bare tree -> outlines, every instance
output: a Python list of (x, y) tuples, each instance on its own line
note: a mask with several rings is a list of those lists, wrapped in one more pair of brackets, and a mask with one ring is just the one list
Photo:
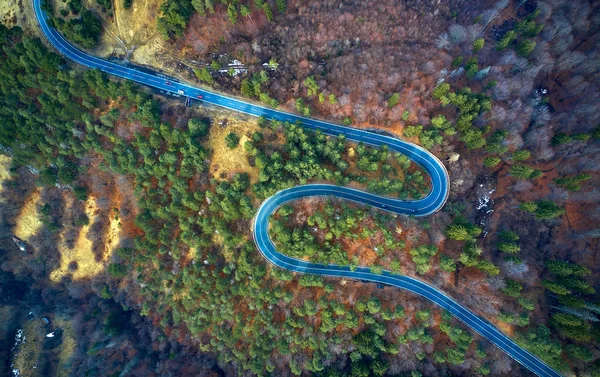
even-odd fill
[(458, 45), (464, 42), (466, 42), (465, 41), (467, 37), (467, 33), (466, 28), (460, 25), (456, 24), (453, 25), (449, 27), (449, 38), (452, 43), (456, 45)]
[(498, 17), (498, 10), (494, 9), (488, 9), (483, 12), (482, 16), (482, 20), (484, 24), (483, 30), (485, 31), (485, 30), (492, 21)]
[(525, 137), (525, 141), (527, 146), (532, 152), (532, 154), (542, 160), (546, 160), (551, 159), (554, 155), (554, 151), (550, 148), (549, 143), (552, 136), (551, 135), (552, 130), (548, 127), (537, 127), (528, 133)]
[(583, 53), (576, 51), (571, 52), (566, 52), (560, 56), (556, 62), (556, 68), (561, 71), (564, 70), (569, 70), (583, 62), (587, 58)]
[(555, 64), (555, 60), (550, 53), (550, 47), (546, 41), (538, 43), (531, 56), (535, 60), (535, 64), (540, 67), (542, 72), (546, 73), (550, 72), (553, 68)]
[(571, 23), (565, 18), (561, 15), (562, 16), (552, 17), (552, 21), (550, 25), (544, 28), (542, 35), (543, 39), (547, 41), (552, 41), (556, 38), (564, 38), (570, 35), (572, 31)]
[(443, 49), (447, 50), (451, 45), (450, 39), (448, 35), (448, 33), (441, 33), (443, 34), (439, 35), (435, 42), (438, 49)]
[(538, 106), (535, 108), (533, 116), (534, 124), (539, 126), (540, 125), (545, 125), (549, 123), (551, 119), (551, 116), (550, 109), (545, 105), (541, 106)]
[(567, 88), (571, 95), (578, 95), (584, 92), (589, 85), (589, 84), (582, 75), (576, 75), (572, 77), (565, 83), (566, 88)]
[(522, 278), (529, 270), (529, 266), (525, 263), (516, 263), (512, 261), (504, 262), (504, 266), (506, 274), (511, 277), (516, 278)]
[(570, 7), (570, 19), (572, 23), (575, 30), (579, 32), (588, 32), (590, 27), (589, 19), (590, 9), (589, 4), (584, 2), (580, 2), (575, 6)]
[(567, 53), (570, 47), (573, 43), (574, 37), (570, 34), (562, 38), (557, 39), (552, 46), (552, 50), (555, 54), (560, 55)]

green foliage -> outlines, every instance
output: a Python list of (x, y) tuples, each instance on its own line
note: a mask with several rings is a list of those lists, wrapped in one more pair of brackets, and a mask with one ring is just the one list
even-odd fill
[(517, 37), (517, 33), (513, 30), (508, 30), (504, 35), (501, 39), (501, 40), (497, 42), (496, 47), (497, 50), (502, 50), (508, 47)]
[(430, 259), (436, 255), (439, 249), (434, 245), (422, 245), (417, 247), (410, 250), (410, 254), (414, 263), (416, 264), (416, 269), (417, 273), (422, 274), (426, 274), (431, 268)]
[(551, 140), (551, 145), (555, 147), (569, 142), (572, 141), (572, 137), (562, 132), (558, 132), (560, 133), (555, 134)]
[(100, 297), (105, 300), (108, 300), (112, 298), (112, 294), (110, 293), (108, 285), (104, 285), (101, 290), (99, 294)]
[(476, 368), (477, 373), (482, 374), (480, 375), (486, 376), (490, 374), (491, 372), (491, 370), (488, 364), (486, 364), (488, 363), (480, 365), (478, 368)]
[(463, 217), (457, 216), (452, 224), (448, 226), (446, 230), (446, 234), (449, 238), (460, 241), (467, 241), (472, 240), (476, 237), (479, 236), (482, 231), (480, 228), (473, 224), (468, 221)]
[[(536, 16), (534, 12), (533, 14), (529, 16), (525, 19), (517, 23), (515, 30), (521, 35), (525, 37), (534, 37), (538, 35), (541, 31), (543, 29), (543, 25), (537, 25), (533, 20)], [(539, 10), (537, 12), (539, 15)]]
[(409, 137), (414, 137), (422, 135), (423, 127), (422, 125), (416, 125), (414, 126), (408, 126), (404, 128), (403, 132), (404, 136)]
[(472, 238), (471, 237), (467, 228), (463, 225), (450, 225), (446, 230), (446, 234), (449, 238), (461, 241), (469, 240)]
[[(453, 105), (458, 108), (459, 114), (456, 123), (456, 130), (460, 135), (460, 140), (464, 142), (469, 149), (477, 149), (485, 146), (486, 141), (483, 136), (484, 130), (473, 127), (473, 120), (481, 114), (491, 109), (491, 99), (483, 94), (474, 94), (469, 87), (460, 89), (458, 92), (451, 92), (449, 84), (443, 83), (434, 89), (433, 94), (434, 98), (439, 99), (443, 106)], [(475, 67), (477, 64), (476, 60), (471, 60), (469, 63), (471, 67)]]
[(238, 135), (232, 132), (225, 137), (225, 141), (226, 145), (229, 149), (234, 149), (239, 145), (239, 141), (240, 139)]
[(440, 261), (439, 265), (441, 270), (448, 272), (455, 272), (456, 268), (456, 264), (454, 260), (444, 254), (443, 254), (441, 255), (440, 256)]
[(446, 358), (448, 363), (455, 365), (462, 365), (465, 361), (464, 356), (465, 358), (465, 352), (453, 348), (449, 348), (447, 351)]
[(238, 11), (234, 3), (229, 3), (227, 9), (227, 14), (229, 19), (232, 24), (235, 24), (237, 21), (238, 15)]
[(370, 271), (372, 273), (376, 274), (381, 275), (383, 271), (383, 267), (379, 266), (371, 266)]
[(535, 41), (529, 39), (525, 39), (518, 43), (516, 50), (518, 54), (524, 57), (528, 57), (535, 48), (537, 44), (536, 43)]
[(161, 16), (157, 20), (157, 29), (165, 39), (176, 38), (181, 37), (194, 10), (191, 0), (167, 0), (160, 5)]
[(404, 110), (402, 113), (401, 117), (403, 121), (407, 121), (409, 118), (410, 114), (409, 110)]
[(82, 186), (76, 186), (73, 188), (73, 192), (75, 196), (78, 200), (85, 201), (87, 200), (88, 196), (88, 191), (86, 187)]
[(516, 324), (521, 327), (524, 327), (529, 325), (530, 321), (529, 314), (526, 312), (522, 312), (516, 319)]
[(433, 93), (433, 97), (436, 99), (441, 100), (446, 97), (450, 90), (450, 86), (448, 83), (444, 83), (439, 85), (434, 89)]
[(520, 239), (519, 235), (516, 232), (512, 231), (501, 231), (499, 234), (499, 238), (504, 241), (511, 242), (515, 242), (519, 240)]
[(203, 138), (207, 136), (210, 128), (210, 123), (208, 119), (204, 118), (190, 118), (187, 123), (188, 129), (190, 133), (193, 138)]
[(464, 58), (463, 56), (459, 56), (455, 58), (454, 58), (451, 63), (452, 67), (459, 67), (463, 64), (464, 60)]
[(479, 51), (484, 47), (485, 41), (483, 38), (478, 38), (480, 39), (476, 39), (473, 43), (473, 53), (475, 53)]
[(524, 202), (520, 204), (520, 209), (530, 213), (535, 214), (536, 218), (542, 220), (551, 219), (562, 216), (565, 212), (565, 209), (561, 207), (550, 201), (544, 200), (539, 200), (534, 202)]
[(314, 96), (317, 95), (320, 90), (320, 88), (316, 81), (315, 82), (314, 76), (309, 76), (304, 80), (303, 85), (306, 87), (307, 91), (307, 95), (309, 98)]
[(545, 288), (556, 294), (561, 295), (567, 295), (571, 293), (571, 292), (568, 288), (561, 284), (557, 283), (547, 280), (543, 280), (543, 284)]
[(399, 103), (400, 97), (399, 93), (393, 93), (389, 98), (387, 102), (388, 106), (388, 108), (391, 108), (395, 106)]
[(201, 69), (194, 69), (194, 73), (197, 78), (201, 81), (205, 83), (210, 85), (214, 84), (214, 80), (208, 68), (205, 67)]
[(502, 242), (498, 243), (498, 250), (499, 250), (506, 253), (510, 253), (512, 254), (517, 253), (520, 251), (520, 247), (518, 244), (511, 242)]
[(513, 161), (520, 162), (524, 161), (530, 158), (530, 151), (525, 149), (521, 149), (523, 150), (518, 150), (513, 153), (511, 157)]
[(126, 276), (127, 276), (128, 272), (127, 268), (124, 265), (115, 263), (110, 263), (107, 270), (110, 276), (116, 278), (122, 278)]
[(375, 297), (372, 297), (368, 300), (367, 305), (367, 311), (368, 309), (369, 313), (374, 314), (379, 313), (381, 309), (381, 305), (380, 301), (376, 298)]
[(561, 186), (567, 190), (575, 192), (581, 189), (580, 183), (590, 179), (592, 175), (585, 173), (581, 173), (576, 175), (570, 176), (566, 176), (559, 178), (553, 180), (556, 184)]
[(302, 115), (306, 117), (310, 117), (312, 113), (312, 110), (309, 105), (306, 104), (302, 98), (298, 98), (295, 102), (295, 107), (298, 112)]
[(66, 38), (85, 48), (93, 48), (98, 44), (100, 36), (102, 32), (102, 25), (100, 19), (92, 12), (82, 7), (79, 12), (79, 17), (71, 18), (68, 22), (60, 18), (52, 18), (51, 23), (54, 27), (62, 32)]
[(451, 123), (447, 120), (445, 116), (441, 115), (431, 118), (431, 122), (434, 128), (438, 130), (444, 131), (447, 135), (451, 135), (455, 133), (455, 131)]
[(503, 322), (511, 324), (515, 322), (515, 315), (512, 313), (504, 312), (502, 312), (498, 314), (498, 319)]
[(509, 171), (510, 175), (518, 179), (529, 179), (533, 177), (536, 170), (528, 166), (522, 165), (512, 165)]
[(287, 3), (286, 5), (286, 0), (275, 0), (277, 9), (279, 13), (283, 13), (286, 11)]
[(502, 161), (499, 157), (495, 156), (489, 156), (484, 159), (483, 163), (485, 167), (491, 168), (495, 167)]
[(572, 358), (580, 360), (586, 362), (590, 362), (594, 360), (594, 355), (589, 349), (585, 347), (580, 345), (571, 344), (566, 347), (567, 354)]
[(511, 297), (517, 298), (521, 296), (521, 293), (523, 289), (523, 286), (519, 283), (513, 280), (508, 279), (507, 278), (505, 287), (502, 289), (503, 293)]
[(571, 262), (558, 260), (549, 260), (545, 262), (546, 266), (551, 273), (557, 276), (562, 277), (572, 276), (581, 277), (589, 275), (591, 272), (588, 268)]
[(550, 338), (551, 332), (545, 325), (539, 325), (537, 329), (533, 329), (524, 334), (520, 333), (516, 333), (515, 340), (521, 346), (532, 352), (553, 367), (559, 370), (563, 370), (565, 366), (564, 362), (561, 357), (562, 349), (560, 342), (559, 342)]
[(474, 78), (479, 70), (478, 60), (476, 57), (472, 57), (474, 58), (469, 59), (466, 64), (465, 67), (466, 76), (471, 79)]

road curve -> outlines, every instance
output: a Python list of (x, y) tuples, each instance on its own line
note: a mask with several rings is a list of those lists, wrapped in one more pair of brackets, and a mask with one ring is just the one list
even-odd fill
[(332, 136), (345, 135), (347, 139), (375, 146), (387, 145), (391, 149), (402, 153), (424, 168), (431, 177), (432, 191), (424, 198), (412, 201), (406, 201), (378, 196), (350, 188), (324, 184), (312, 184), (294, 187), (279, 192), (265, 200), (260, 207), (254, 219), (253, 236), (258, 249), (269, 262), (279, 267), (302, 273), (308, 273), (326, 276), (353, 278), (386, 284), (413, 292), (449, 311), (458, 319), (502, 350), (515, 360), (539, 376), (557, 377), (562, 376), (528, 351), (520, 347), (501, 331), (439, 290), (415, 278), (393, 274), (388, 271), (378, 274), (371, 273), (368, 268), (359, 267), (354, 272), (345, 266), (315, 264), (290, 258), (278, 252), (268, 235), (269, 217), (284, 203), (310, 196), (333, 196), (383, 209), (390, 212), (404, 215), (425, 216), (435, 213), (446, 203), (449, 190), (449, 177), (443, 163), (435, 156), (417, 145), (386, 136), (275, 110), (208, 91), (175, 81), (167, 81), (156, 74), (130, 68), (89, 55), (76, 48), (64, 39), (55, 29), (48, 25), (46, 13), (42, 10), (42, 0), (33, 0), (35, 14), (41, 29), (50, 43), (64, 56), (84, 66), (98, 69), (115, 76), (176, 94), (183, 94), (195, 99), (200, 95), (205, 102), (251, 115), (295, 123), (299, 120), (303, 127), (319, 131)]

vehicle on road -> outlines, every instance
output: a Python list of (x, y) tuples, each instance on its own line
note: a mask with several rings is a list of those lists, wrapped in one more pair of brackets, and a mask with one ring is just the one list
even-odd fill
[(197, 95), (198, 100), (199, 99), (203, 99), (203, 96), (201, 95)]
[(172, 85), (172, 82), (170, 81), (166, 81), (165, 84), (168, 85)]
[(410, 209), (411, 214), (412, 213), (416, 213), (417, 211), (414, 209)]
[(383, 205), (382, 203), (381, 208), (385, 208), (388, 206), (384, 204)]
[(177, 93), (181, 95), (185, 94), (184, 93), (184, 91), (182, 90), (178, 90)]

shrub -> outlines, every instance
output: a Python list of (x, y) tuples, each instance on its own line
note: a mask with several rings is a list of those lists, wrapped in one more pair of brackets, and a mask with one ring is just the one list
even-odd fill
[(120, 278), (125, 277), (128, 273), (127, 268), (123, 265), (115, 263), (111, 263), (108, 267), (108, 272), (111, 277)]
[(238, 135), (232, 132), (225, 137), (225, 142), (227, 146), (229, 149), (233, 149), (237, 147), (240, 139)]
[(409, 137), (416, 137), (421, 135), (423, 130), (423, 126), (421, 125), (416, 125), (414, 126), (407, 126), (404, 130), (403, 132), (404, 136)]
[(194, 73), (199, 80), (205, 83), (210, 85), (214, 83), (214, 80), (211, 75), (209, 70), (205, 67), (201, 69), (194, 69)]
[(501, 161), (501, 160), (499, 157), (495, 156), (489, 156), (484, 159), (483, 163), (485, 167), (492, 168), (498, 165)]
[(527, 150), (517, 150), (519, 151), (515, 151), (512, 155), (512, 160), (518, 162), (526, 160), (530, 158), (530, 152)]
[(388, 107), (391, 108), (395, 106), (399, 103), (400, 96), (399, 93), (393, 93), (388, 100)]
[(518, 54), (524, 57), (525, 57), (529, 56), (536, 46), (536, 42), (532, 40), (526, 39), (518, 43), (516, 50)]

